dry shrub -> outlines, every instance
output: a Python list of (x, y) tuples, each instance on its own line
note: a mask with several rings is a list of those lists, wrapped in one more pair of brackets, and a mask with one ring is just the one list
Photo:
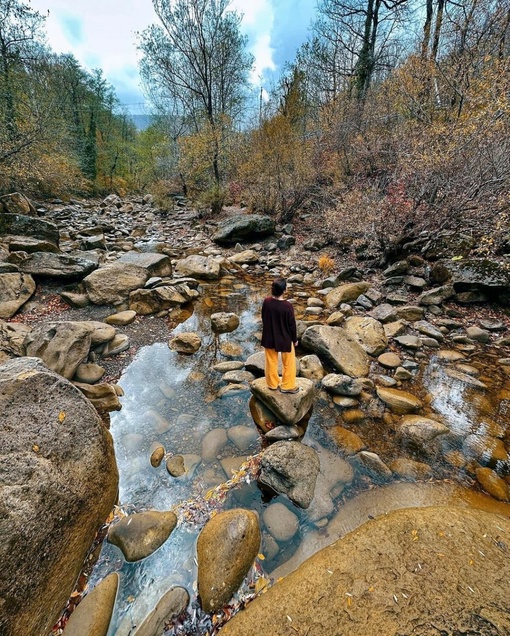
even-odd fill
[(330, 256), (326, 255), (321, 255), (318, 260), (318, 267), (323, 274), (327, 276), (332, 273), (335, 267), (335, 262)]
[(37, 196), (48, 197), (66, 197), (72, 194), (79, 193), (83, 195), (89, 194), (91, 190), (90, 184), (83, 176), (77, 165), (67, 156), (54, 152), (34, 148), (31, 153), (20, 155), (8, 166), (4, 168), (2, 179), (11, 191), (15, 189)]

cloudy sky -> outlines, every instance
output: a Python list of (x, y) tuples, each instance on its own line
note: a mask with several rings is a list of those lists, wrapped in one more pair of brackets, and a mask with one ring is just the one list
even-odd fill
[[(46, 22), (46, 31), (51, 48), (58, 53), (72, 53), (81, 64), (88, 69), (101, 68), (107, 78), (114, 87), (121, 102), (130, 106), (129, 110), (136, 112), (144, 99), (140, 89), (137, 64), (136, 35), (157, 20), (150, 0), (31, 0), (31, 6), (44, 15), (48, 14)], [(256, 58), (256, 67), (253, 74), (253, 82), (259, 85), (259, 78), (269, 78), (272, 71), (278, 71), (286, 61), (293, 59), (296, 49), (306, 38), (311, 17), (315, 9), (315, 0), (233, 0), (231, 6), (244, 15), (242, 29), (249, 39), (249, 48)]]

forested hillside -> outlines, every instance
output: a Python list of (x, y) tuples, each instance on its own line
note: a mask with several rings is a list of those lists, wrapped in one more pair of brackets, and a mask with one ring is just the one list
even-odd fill
[(44, 17), (17, 0), (0, 0), (0, 191), (22, 189), (36, 196), (151, 191), (164, 209), (167, 197), (178, 190), (214, 214), (225, 204), (242, 204), (287, 222), (304, 212), (321, 212), (321, 230), (327, 240), (349, 248), (370, 242), (387, 248), (406, 231), (446, 227), (479, 234), (479, 251), (507, 251), (505, 229), (509, 207), (509, 96), (510, 6), (507, 0), (319, 0), (309, 36), (268, 94), (249, 82), (253, 61), (241, 29), (241, 16), (230, 9), (228, 0), (176, 0), (152, 0), (160, 22), (140, 34), (141, 74), (154, 112), (151, 126), (138, 132), (100, 71), (86, 72), (71, 55), (55, 55), (45, 42)]

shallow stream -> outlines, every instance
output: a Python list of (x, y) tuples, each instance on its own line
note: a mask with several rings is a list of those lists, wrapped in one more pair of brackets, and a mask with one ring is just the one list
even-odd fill
[[(112, 414), (111, 428), (120, 476), (119, 506), (126, 514), (150, 509), (167, 510), (189, 501), (189, 517), (182, 517), (187, 506), (180, 506), (180, 522), (166, 543), (152, 555), (137, 563), (126, 563), (119, 549), (105, 542), (90, 581), (91, 587), (112, 570), (122, 573), (119, 594), (109, 635), (124, 636), (135, 633), (136, 627), (170, 587), (177, 585), (187, 588), (193, 600), (196, 596), (196, 569), (195, 542), (204, 519), (200, 510), (205, 493), (230, 479), (228, 471), (262, 449), (262, 437), (257, 434), (247, 448), (240, 449), (229, 439), (213, 462), (201, 462), (203, 438), (212, 429), (228, 429), (241, 425), (257, 430), (247, 405), (251, 395), (248, 389), (230, 391), (219, 397), (218, 393), (226, 384), (221, 374), (211, 369), (214, 364), (228, 360), (244, 360), (259, 349), (260, 307), (270, 283), (270, 279), (226, 276), (217, 283), (201, 285), (201, 295), (190, 316), (176, 328), (176, 332), (195, 331), (203, 339), (199, 352), (189, 357), (170, 350), (166, 342), (158, 342), (140, 350), (119, 381), (125, 393), (120, 412)], [(283, 496), (268, 500), (253, 481), (223, 491), (217, 506), (250, 508), (262, 515), (269, 503), (282, 502), (299, 518), (299, 530), (292, 540), (276, 545), (263, 528), (264, 539), (261, 551), (267, 557), (258, 563), (259, 573), (284, 575), (308, 556), (371, 517), (394, 508), (452, 503), (501, 510), (506, 506), (486, 496), (472, 493), (473, 480), (463, 468), (444, 461), (444, 452), (426, 458), (434, 474), (428, 483), (378, 483), (358, 467), (352, 486), (334, 491), (334, 510), (328, 515), (329, 521), (312, 522), (306, 512), (297, 508)], [(488, 426), (487, 419), (506, 423), (502, 394), (508, 380), (489, 357), (484, 363), (477, 358), (469, 359), (488, 387), (488, 393), (445, 374), (441, 361), (431, 355), (403, 388), (425, 399), (425, 403), (453, 430), (464, 435), (475, 427)], [(341, 409), (322, 391), (318, 398), (303, 442), (322, 448), (322, 453), (338, 456), (338, 451), (327, 433), (327, 427), (340, 423), (360, 435), (368, 448), (388, 463), (397, 457), (413, 457), (399, 446), (393, 429), (367, 413), (367, 417), (351, 425), (342, 423)], [(165, 470), (165, 461), (159, 468), (152, 468), (149, 459), (155, 444), (163, 445), (168, 455), (184, 455), (189, 471), (184, 477), (174, 478)], [(235, 312), (240, 317), (240, 327), (232, 333), (216, 336), (211, 332), (209, 314), (219, 311)], [(295, 300), (296, 318), (302, 318), (311, 290), (295, 285), (288, 295)], [(209, 624), (196, 609), (192, 633), (205, 634)], [(376, 374), (383, 372), (374, 362)]]

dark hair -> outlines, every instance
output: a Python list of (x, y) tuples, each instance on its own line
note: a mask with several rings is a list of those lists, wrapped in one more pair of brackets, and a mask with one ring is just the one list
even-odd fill
[(287, 287), (287, 283), (285, 279), (281, 278), (277, 278), (272, 282), (271, 291), (272, 295), (276, 297), (278, 297), (282, 295), (285, 291)]

